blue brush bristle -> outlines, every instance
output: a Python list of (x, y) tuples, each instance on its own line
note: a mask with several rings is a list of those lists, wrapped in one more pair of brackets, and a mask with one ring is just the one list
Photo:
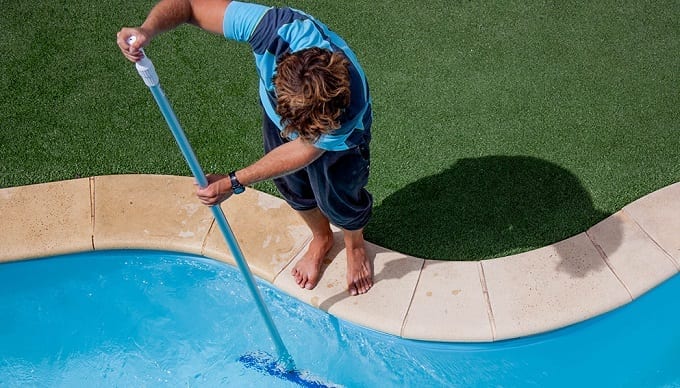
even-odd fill
[(302, 373), (298, 370), (286, 370), (284, 365), (269, 354), (264, 352), (243, 354), (238, 360), (248, 368), (257, 370), (269, 375), (297, 384), (303, 387), (318, 388), (334, 387), (334, 385), (327, 384), (313, 378), (306, 373)]

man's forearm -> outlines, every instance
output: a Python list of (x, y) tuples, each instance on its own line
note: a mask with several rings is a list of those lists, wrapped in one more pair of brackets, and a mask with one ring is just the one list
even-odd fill
[(192, 8), (189, 0), (162, 0), (153, 7), (146, 19), (141, 28), (149, 35), (149, 39), (161, 33), (172, 29), (184, 23), (192, 22)]
[(303, 143), (301, 139), (297, 139), (274, 149), (262, 158), (251, 165), (237, 172), (237, 177), (242, 184), (247, 185), (251, 185), (258, 182), (283, 176), (301, 169), (313, 162), (325, 152), (317, 148), (310, 144)]

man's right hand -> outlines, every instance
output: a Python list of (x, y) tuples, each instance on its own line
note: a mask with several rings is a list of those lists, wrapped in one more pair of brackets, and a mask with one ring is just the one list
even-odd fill
[[(117, 43), (124, 56), (129, 60), (133, 62), (137, 62), (142, 59), (144, 55), (142, 54), (141, 49), (149, 44), (150, 37), (141, 27), (134, 28), (124, 27), (117, 34)], [(130, 37), (135, 36), (135, 40), (132, 44), (128, 43)]]

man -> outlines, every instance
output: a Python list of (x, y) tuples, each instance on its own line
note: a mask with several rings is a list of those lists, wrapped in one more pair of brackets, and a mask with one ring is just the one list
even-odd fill
[[(229, 39), (249, 43), (254, 53), (259, 77), (259, 94), (264, 113), (263, 128), (265, 156), (249, 166), (226, 175), (208, 175), (209, 186), (198, 189), (197, 196), (204, 205), (216, 205), (230, 196), (243, 191), (243, 187), (272, 178), (285, 200), (297, 211), (311, 230), (313, 237), (308, 250), (292, 270), (296, 283), (302, 288), (313, 289), (318, 282), (323, 260), (333, 246), (331, 223), (342, 229), (347, 255), (347, 281), (349, 294), (356, 295), (365, 293), (374, 285), (372, 264), (366, 255), (363, 229), (371, 216), (372, 198), (365, 188), (368, 180), (370, 130), (372, 119), (370, 96), (364, 73), (354, 54), (344, 41), (320, 22), (303, 12), (287, 8), (276, 8), (225, 0), (162, 0), (151, 10), (141, 27), (120, 29), (117, 42), (124, 56), (135, 63), (142, 58), (141, 48), (157, 35), (185, 23), (191, 23), (209, 32), (220, 34)], [(128, 38), (134, 35), (138, 39), (128, 45)]]

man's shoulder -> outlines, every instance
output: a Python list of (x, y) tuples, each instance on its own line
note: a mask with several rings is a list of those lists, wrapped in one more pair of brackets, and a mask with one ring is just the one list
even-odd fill
[(318, 34), (315, 19), (309, 15), (301, 11), (287, 7), (272, 7), (263, 15), (249, 41), (253, 49), (257, 53), (262, 53), (266, 50), (271, 48), (272, 42), (277, 41), (282, 42), (281, 46), (283, 50), (287, 50), (289, 46), (294, 46), (303, 37), (312, 34)]
[(258, 4), (233, 1), (226, 7), (223, 24), (223, 33), (226, 38), (238, 41), (245, 42), (252, 38), (254, 32), (263, 18), (272, 8)]

